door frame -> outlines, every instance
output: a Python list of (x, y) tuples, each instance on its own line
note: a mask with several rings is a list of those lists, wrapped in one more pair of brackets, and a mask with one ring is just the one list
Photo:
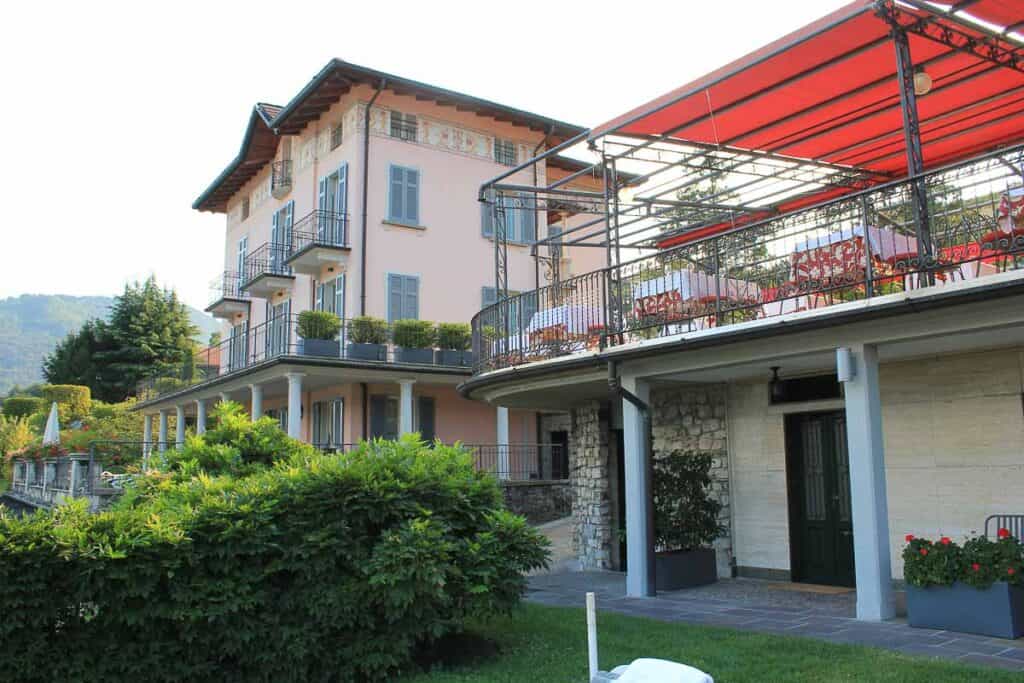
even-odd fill
[[(803, 490), (803, 484), (798, 480), (804, 473), (803, 463), (798, 461), (803, 455), (799, 440), (798, 422), (809, 417), (820, 416), (845, 416), (844, 409), (821, 409), (785, 413), (784, 418), (784, 432), (787, 498), (789, 551), (790, 559), (790, 580), (794, 582), (804, 581), (802, 556), (803, 537), (801, 524), (804, 520), (803, 501), (799, 495)], [(837, 585), (855, 587), (855, 565), (849, 583), (837, 582), (830, 585)], [(851, 545), (853, 543), (851, 523)]]

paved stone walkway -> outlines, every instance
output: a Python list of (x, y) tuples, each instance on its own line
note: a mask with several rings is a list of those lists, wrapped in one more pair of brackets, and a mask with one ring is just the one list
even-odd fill
[(910, 628), (902, 618), (880, 623), (867, 623), (853, 619), (855, 593), (823, 594), (787, 590), (789, 584), (748, 579), (724, 580), (710, 586), (687, 590), (661, 593), (655, 598), (626, 598), (624, 574), (611, 572), (561, 572), (531, 577), (527, 600), (547, 605), (583, 607), (586, 591), (596, 592), (598, 609), (664, 621), (733, 628), (768, 633), (816, 638), (830, 642), (880, 647), (908, 654), (936, 657), (1024, 672), (1024, 638), (1012, 641), (952, 632)]

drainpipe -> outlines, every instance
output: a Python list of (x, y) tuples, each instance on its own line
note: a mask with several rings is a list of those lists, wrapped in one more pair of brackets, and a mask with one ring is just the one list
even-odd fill
[[(653, 538), (654, 531), (654, 516), (653, 493), (651, 486), (653, 479), (653, 445), (652, 418), (650, 406), (644, 401), (623, 387), (618, 372), (617, 362), (613, 361), (608, 361), (608, 383), (611, 394), (616, 398), (627, 401), (637, 409), (641, 416), (645, 434), (647, 458), (645, 475), (647, 480), (646, 488), (651, 494), (646, 497), (644, 504), (647, 527)], [(655, 556), (653, 544), (644, 549), (647, 556), (647, 584), (652, 596), (656, 585), (655, 566)], [(624, 510), (626, 501), (622, 501)]]
[(373, 105), (386, 85), (386, 79), (381, 79), (377, 89), (367, 105), (364, 115), (364, 132), (362, 202), (361, 229), (361, 263), (360, 304), (360, 316), (366, 315), (366, 266), (367, 262), (368, 192), (370, 125), (370, 113)]

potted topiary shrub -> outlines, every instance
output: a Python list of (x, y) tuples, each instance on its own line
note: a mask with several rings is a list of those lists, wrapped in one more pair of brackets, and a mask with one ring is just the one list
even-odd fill
[(413, 319), (404, 319), (393, 322), (392, 339), (396, 349), (396, 360), (403, 363), (432, 364), (434, 359), (434, 352), (433, 348), (436, 336), (434, 325), (429, 321)]
[(298, 314), (297, 331), (299, 337), (298, 346), (298, 354), (303, 355), (329, 357), (338, 357), (340, 353), (340, 344), (337, 338), (341, 328), (341, 319), (335, 314), (328, 311), (306, 310)]
[(439, 323), (436, 332), (438, 349), (435, 353), (435, 364), (449, 366), (463, 366), (467, 367), (473, 365), (473, 354), (469, 351), (471, 343), (471, 330), (469, 324), (463, 323)]
[(1024, 573), (1024, 545), (1006, 529), (999, 529), (994, 541), (983, 536), (970, 538), (961, 545), (944, 536), (937, 542), (907, 534), (903, 553), (908, 619), (910, 626), (978, 634), (1013, 640), (1024, 635), (1024, 586), (1021, 578)]
[(387, 360), (387, 323), (382, 319), (369, 316), (361, 316), (352, 319), (349, 323), (348, 336), (349, 342), (346, 348), (346, 357), (359, 360), (382, 361)]
[(655, 461), (652, 484), (654, 511), (656, 590), (674, 590), (712, 583), (717, 580), (717, 569), (714, 549), (710, 545), (724, 530), (717, 519), (722, 505), (709, 495), (711, 458), (709, 454), (690, 451), (674, 451)]

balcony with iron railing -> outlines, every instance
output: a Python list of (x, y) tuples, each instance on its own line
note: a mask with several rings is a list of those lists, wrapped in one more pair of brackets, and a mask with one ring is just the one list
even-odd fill
[(475, 361), (470, 351), (430, 348), (403, 348), (395, 344), (393, 326), (370, 319), (342, 319), (340, 333), (333, 339), (303, 339), (299, 334), (298, 316), (279, 316), (199, 351), (186, 363), (141, 381), (137, 387), (137, 398), (142, 401), (151, 400), (236, 373), (245, 371), (271, 361), (288, 358), (319, 359), (328, 362), (342, 362), (367, 368), (403, 368), (435, 371), (440, 368), (453, 373), (467, 374)]
[(239, 314), (244, 314), (248, 312), (250, 304), (250, 294), (241, 287), (242, 281), (242, 275), (234, 271), (224, 271), (219, 277), (210, 282), (211, 293), (210, 304), (205, 310), (216, 318), (231, 320)]
[(288, 195), (292, 188), (292, 161), (288, 159), (285, 159), (273, 162), (271, 170), (271, 194), (276, 199), (281, 199)]
[(294, 284), (294, 275), (287, 262), (291, 252), (291, 243), (268, 242), (260, 246), (246, 256), (243, 263), (243, 271), (239, 285), (241, 289), (250, 295), (261, 298), (269, 298), (275, 294), (289, 292)]
[[(961, 283), (968, 287), (1008, 271), (1024, 269), (1024, 187), (1021, 168), (1024, 145), (910, 178), (860, 191), (804, 209), (751, 222), (628, 261), (503, 299), (477, 313), (472, 322), (476, 374), (663, 337), (718, 329), (805, 312), (828, 313), (828, 309), (846, 303), (923, 290), (931, 291)], [(924, 190), (927, 208), (926, 231), (917, 228), (915, 193)]]
[(292, 228), (292, 238), (288, 255), (285, 262), (294, 272), (319, 277), (324, 267), (339, 267), (344, 265), (347, 260), (350, 249), (348, 241), (348, 215), (343, 213), (315, 210), (295, 223)]

